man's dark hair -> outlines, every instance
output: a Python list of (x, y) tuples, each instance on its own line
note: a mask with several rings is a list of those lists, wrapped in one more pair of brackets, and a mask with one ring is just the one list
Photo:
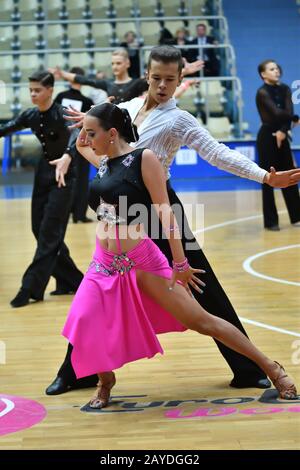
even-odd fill
[(77, 75), (81, 75), (84, 76), (85, 74), (85, 72), (83, 68), (75, 66), (70, 69), (70, 73), (73, 73)]
[(180, 74), (183, 67), (183, 62), (181, 53), (179, 49), (175, 47), (167, 45), (162, 46), (157, 46), (152, 49), (151, 50), (148, 61), (148, 70), (150, 69), (152, 60), (166, 64), (173, 63), (178, 63), (178, 70)]
[(270, 63), (275, 63), (277, 66), (280, 72), (280, 75), (282, 75), (282, 69), (280, 65), (274, 60), (273, 59), (269, 59), (262, 62), (258, 65), (258, 72), (261, 78), (263, 78), (262, 75), (262, 71), (263, 73), (266, 69), (266, 66)]
[(42, 86), (47, 87), (53, 87), (55, 82), (54, 75), (51, 73), (47, 71), (36, 71), (28, 77), (28, 80), (34, 82), (39, 82)]
[(196, 28), (201, 27), (205, 28), (206, 30), (207, 28), (207, 27), (205, 23), (200, 23), (196, 25)]

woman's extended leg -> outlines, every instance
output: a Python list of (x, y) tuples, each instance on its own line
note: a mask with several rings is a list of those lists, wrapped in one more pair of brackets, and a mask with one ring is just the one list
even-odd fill
[(183, 287), (179, 285), (175, 285), (173, 290), (169, 290), (170, 281), (147, 272), (137, 270), (137, 281), (140, 289), (171, 314), (187, 328), (212, 337), (220, 341), (227, 346), (253, 360), (270, 378), (280, 394), (281, 398), (294, 399), (297, 393), (295, 386), (292, 380), (284, 373), (284, 369), (277, 363), (271, 360), (256, 348), (251, 341), (234, 326), (228, 322), (209, 313), (205, 310), (193, 299), (189, 295)]

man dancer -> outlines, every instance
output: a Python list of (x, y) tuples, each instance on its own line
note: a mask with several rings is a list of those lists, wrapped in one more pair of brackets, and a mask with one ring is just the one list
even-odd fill
[(44, 292), (49, 281), (51, 275), (56, 278), (57, 288), (51, 295), (59, 294), (62, 289), (66, 293), (74, 293), (77, 289), (83, 276), (71, 258), (67, 247), (64, 243), (64, 238), (72, 201), (74, 181), (73, 164), (70, 165), (75, 147), (71, 148), (70, 144), (74, 139), (63, 117), (63, 109), (61, 105), (54, 103), (52, 98), (54, 82), (54, 76), (47, 71), (37, 71), (29, 77), (29, 89), (32, 102), (36, 106), (26, 110), (17, 117), (0, 128), (0, 137), (4, 136), (25, 128), (30, 128), (37, 137), (42, 145), (43, 155), (38, 164), (35, 176), (32, 197), (32, 230), (37, 242), (37, 247), (32, 262), (24, 273), (20, 290), (10, 303), (12, 307), (17, 308), (27, 305), (31, 299), (38, 301), (43, 300)]

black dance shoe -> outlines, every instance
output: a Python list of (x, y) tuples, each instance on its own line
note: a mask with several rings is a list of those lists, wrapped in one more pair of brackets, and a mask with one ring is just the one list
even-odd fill
[(75, 294), (76, 290), (77, 289), (71, 288), (58, 288), (53, 291), (50, 292), (50, 295), (54, 296), (65, 295), (71, 295)]
[(275, 226), (265, 227), (265, 230), (272, 231), (280, 231), (280, 229), (279, 225), (273, 225)]
[(93, 220), (87, 217), (83, 217), (85, 218), (79, 219), (73, 218), (73, 223), (77, 224), (78, 223), (89, 223), (93, 222)]
[(31, 298), (36, 301), (40, 301), (44, 299), (41, 297), (35, 297), (31, 295), (29, 290), (25, 288), (21, 287), (15, 298), (11, 300), (10, 304), (13, 308), (17, 308), (28, 305)]
[(45, 391), (46, 395), (57, 395), (65, 393), (72, 390), (84, 388), (96, 387), (99, 380), (97, 375), (93, 375), (79, 379), (78, 379), (69, 383), (67, 379), (62, 376), (57, 376), (53, 382), (49, 385)]
[(245, 388), (255, 388), (266, 389), (271, 387), (271, 383), (268, 378), (255, 379), (247, 378), (248, 379), (234, 377), (231, 382), (230, 385), (231, 387), (240, 389)]
[(65, 393), (71, 389), (72, 388), (63, 377), (57, 376), (53, 382), (49, 385), (45, 391), (46, 395), (56, 395)]

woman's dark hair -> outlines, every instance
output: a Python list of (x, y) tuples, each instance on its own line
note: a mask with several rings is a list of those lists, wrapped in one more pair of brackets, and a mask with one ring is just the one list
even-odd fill
[(262, 74), (265, 70), (267, 65), (270, 63), (275, 63), (277, 66), (280, 72), (280, 75), (282, 75), (282, 69), (280, 65), (274, 60), (273, 59), (269, 59), (262, 62), (258, 65), (258, 72), (261, 78), (263, 78), (262, 75)]
[(112, 128), (116, 128), (119, 133), (124, 140), (128, 143), (138, 141), (139, 137), (138, 135), (137, 128), (132, 122), (129, 113), (126, 109), (122, 109), (115, 105), (111, 103), (105, 103), (98, 105), (94, 106), (88, 111), (87, 115), (92, 116), (97, 118), (101, 126), (104, 130), (108, 130)]
[(157, 46), (151, 49), (148, 61), (148, 71), (151, 67), (151, 62), (152, 60), (166, 64), (173, 63), (178, 63), (178, 70), (180, 74), (183, 67), (183, 62), (181, 53), (180, 49), (173, 46), (167, 45), (163, 46)]

